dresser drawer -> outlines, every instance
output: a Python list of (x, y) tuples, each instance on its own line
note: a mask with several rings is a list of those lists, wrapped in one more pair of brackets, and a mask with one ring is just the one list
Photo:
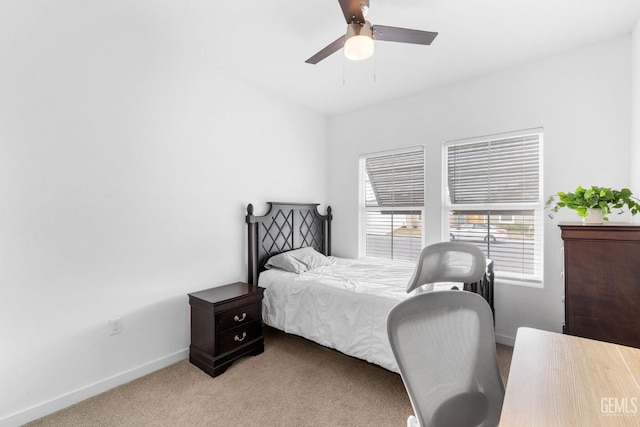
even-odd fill
[(262, 336), (262, 326), (261, 322), (254, 321), (245, 325), (234, 328), (218, 335), (216, 356), (230, 351)]
[(258, 302), (240, 307), (220, 314), (216, 318), (216, 329), (218, 333), (222, 333), (229, 329), (254, 321), (261, 321), (261, 302)]

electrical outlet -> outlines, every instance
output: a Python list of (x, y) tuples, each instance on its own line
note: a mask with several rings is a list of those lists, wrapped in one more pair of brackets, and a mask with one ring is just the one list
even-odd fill
[(118, 334), (122, 332), (122, 320), (120, 317), (119, 319), (115, 319), (111, 320), (108, 321), (108, 326), (109, 334), (112, 335)]

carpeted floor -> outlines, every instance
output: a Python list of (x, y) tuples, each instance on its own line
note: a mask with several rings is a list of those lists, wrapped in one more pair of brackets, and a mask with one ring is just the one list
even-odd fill
[[(91, 426), (221, 426), (245, 425), (276, 426), (404, 426), (412, 410), (400, 376), (375, 365), (353, 358), (298, 337), (265, 327), (265, 352), (259, 356), (243, 358), (236, 362), (222, 375), (212, 378), (185, 360), (28, 424), (29, 427), (44, 426), (84, 427)], [(506, 381), (513, 348), (498, 344), (498, 356), (501, 373)]]

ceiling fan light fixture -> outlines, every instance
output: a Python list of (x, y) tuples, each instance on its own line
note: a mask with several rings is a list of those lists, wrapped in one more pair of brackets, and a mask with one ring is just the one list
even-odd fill
[(356, 61), (366, 59), (372, 56), (374, 52), (374, 43), (371, 23), (369, 21), (365, 21), (365, 23), (361, 25), (357, 23), (352, 23), (348, 25), (345, 39), (344, 50), (346, 58)]

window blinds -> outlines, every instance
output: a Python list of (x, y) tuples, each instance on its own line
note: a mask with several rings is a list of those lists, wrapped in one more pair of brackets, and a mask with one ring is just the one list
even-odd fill
[(449, 201), (449, 239), (466, 240), (480, 247), (495, 263), (495, 269), (499, 276), (527, 282), (538, 282), (542, 279), (543, 222), (541, 188), (540, 155), (542, 130), (501, 138), (497, 137), (469, 142), (446, 142), (446, 178)]
[(370, 192), (367, 196), (366, 206), (392, 207), (424, 206), (424, 150), (420, 149), (406, 152), (366, 157), (365, 161), (367, 178), (370, 185)]
[(391, 259), (417, 261), (422, 247), (422, 212), (424, 204), (424, 149), (421, 147), (400, 152), (395, 152), (366, 155), (361, 158), (361, 179), (364, 196), (364, 211), (361, 217), (361, 248), (364, 256)]
[(538, 202), (540, 198), (540, 162), (539, 135), (535, 134), (499, 140), (493, 140), (449, 146), (447, 159), (449, 172), (448, 181), (450, 201), (454, 204), (506, 203)]

